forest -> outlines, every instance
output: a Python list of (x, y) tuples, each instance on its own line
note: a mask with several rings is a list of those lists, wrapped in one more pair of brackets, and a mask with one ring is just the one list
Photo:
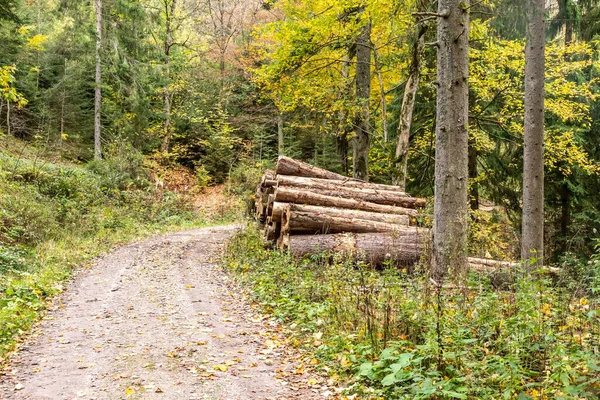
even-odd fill
[[(600, 395), (600, 196), (600, 0), (0, 0), (0, 277), (0, 355), (5, 362), (76, 269), (113, 246), (157, 233), (244, 220), (247, 226), (228, 243), (222, 263), (261, 308), (293, 331), (291, 346), (308, 353), (306, 367), (326, 377), (309, 378), (308, 386), (322, 392), (335, 387), (340, 398), (447, 398), (592, 399)], [(253, 222), (256, 186), (264, 176), (282, 186), (281, 179), (269, 174), (281, 156), (305, 162), (351, 180), (424, 199), (418, 210), (408, 212), (412, 226), (428, 235), (413, 266), (399, 266), (383, 261), (376, 266), (330, 253), (294, 255), (281, 249), (264, 248), (261, 229)], [(500, 267), (483, 271), (473, 267), (473, 259), (495, 260)], [(289, 210), (323, 212), (299, 201)], [(391, 215), (378, 217), (377, 223), (400, 220)]]

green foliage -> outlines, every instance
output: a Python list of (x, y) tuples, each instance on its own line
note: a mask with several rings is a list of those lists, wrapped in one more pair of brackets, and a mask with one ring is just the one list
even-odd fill
[(317, 255), (298, 261), (283, 253), (266, 250), (262, 247), (259, 232), (250, 227), (230, 243), (224, 263), (240, 280), (251, 288), (251, 293), (267, 311), (294, 327), (295, 337), (292, 341), (301, 344), (320, 361), (330, 375), (346, 381), (350, 392), (365, 398), (412, 399), (443, 399), (554, 398), (558, 399), (595, 398), (600, 394), (600, 366), (597, 361), (600, 315), (600, 299), (596, 292), (597, 280), (575, 282), (566, 272), (553, 279), (535, 279), (516, 270), (508, 271), (509, 283), (500, 290), (494, 289), (494, 275), (473, 274), (464, 287), (449, 287), (438, 290), (417, 270), (414, 275), (402, 269), (386, 268), (376, 270), (364, 265), (357, 265), (334, 256)]
[(90, 163), (85, 167), (51, 163), (35, 157), (31, 158), (0, 152), (0, 265), (0, 358), (13, 348), (15, 342), (41, 315), (45, 307), (47, 297), (62, 291), (62, 282), (70, 276), (74, 267), (88, 261), (114, 244), (161, 231), (206, 223), (197, 217), (185, 197), (166, 191), (160, 195), (149, 189), (147, 174), (142, 168), (144, 158), (128, 144), (116, 143), (109, 147), (108, 156), (103, 161)]

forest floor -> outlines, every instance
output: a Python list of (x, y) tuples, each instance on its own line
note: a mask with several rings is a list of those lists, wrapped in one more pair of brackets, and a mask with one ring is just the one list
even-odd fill
[(238, 287), (219, 266), (218, 259), (227, 240), (238, 228), (232, 225), (186, 231), (155, 237), (121, 247), (101, 258), (89, 268), (81, 270), (73, 279), (65, 293), (55, 299), (48, 313), (13, 355), (0, 381), (0, 397), (8, 399), (154, 399), (301, 399), (322, 398), (322, 394), (305, 384), (310, 378), (302, 369), (300, 356), (296, 350), (286, 345), (282, 328), (274, 321), (256, 311)]

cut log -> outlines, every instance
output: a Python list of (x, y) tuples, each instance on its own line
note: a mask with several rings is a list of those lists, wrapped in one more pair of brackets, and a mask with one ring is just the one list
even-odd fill
[(277, 174), (275, 170), (272, 170), (268, 169), (267, 171), (266, 169), (263, 175), (266, 179), (273, 180), (274, 180)]
[(275, 202), (273, 208), (272, 217), (274, 221), (280, 221), (284, 211), (287, 207), (291, 211), (314, 214), (319, 215), (351, 219), (355, 219), (380, 222), (405, 226), (409, 225), (409, 216), (405, 215), (389, 214), (349, 209), (298, 204), (290, 203), (285, 203)]
[(277, 175), (289, 175), (296, 176), (317, 178), (337, 180), (345, 180), (352, 179), (342, 175), (320, 168), (311, 165), (307, 163), (289, 158), (290, 157), (280, 156), (277, 163), (276, 172)]
[(284, 210), (291, 205), (289, 204), (291, 203), (278, 202), (274, 202), (273, 205), (272, 212), (271, 216), (273, 221), (277, 222), (281, 222)]
[[(429, 247), (430, 235), (429, 230), (422, 228), (404, 228), (395, 232), (373, 233), (353, 233), (310, 235), (289, 235), (284, 233), (278, 242), (279, 248), (288, 249), (292, 255), (298, 257), (325, 252), (339, 253), (377, 265), (389, 261), (395, 264), (404, 265), (418, 262), (420, 258)], [(519, 263), (508, 261), (501, 261), (488, 259), (469, 257), (468, 261), (471, 269), (481, 272), (488, 272), (495, 269), (506, 269), (520, 267)], [(549, 273), (557, 273), (561, 269), (555, 268), (545, 268)]]
[(395, 264), (408, 265), (418, 262), (423, 252), (424, 244), (429, 233), (427, 229), (405, 227), (394, 232), (374, 233), (349, 233), (314, 235), (286, 235), (282, 242), (288, 244), (282, 247), (288, 249), (293, 256), (301, 257), (310, 254), (317, 254), (321, 252), (329, 252), (340, 253), (375, 265), (379, 265), (387, 261)]
[(285, 186), (283, 187), (278, 187), (275, 193), (275, 202), (283, 202), (312, 205), (351, 209), (398, 215), (407, 215), (411, 217), (415, 217), (419, 214), (415, 209), (385, 205), (369, 202), (354, 198), (346, 198), (326, 195), (319, 193), (299, 190)]
[[(362, 232), (392, 232), (402, 227), (408, 226), (410, 217), (402, 215), (387, 215), (361, 211), (338, 209), (325, 207), (309, 206), (302, 206), (293, 204), (283, 211), (282, 224), (285, 231), (290, 233), (305, 232), (314, 234), (321, 233)], [(389, 221), (382, 221), (387, 217)]]
[[(425, 207), (426, 203), (425, 199), (409, 197), (400, 192), (381, 191), (379, 190), (336, 187), (333, 185), (328, 189), (307, 188), (290, 186), (283, 186), (279, 184), (276, 191), (278, 197), (280, 191), (289, 192), (281, 199), (277, 198), (277, 201), (287, 201), (302, 204), (302, 196), (312, 193), (327, 196), (334, 198), (360, 200), (367, 202), (384, 205), (408, 208), (416, 208)], [(290, 195), (289, 191), (297, 192)], [(345, 207), (349, 209), (354, 207)]]
[(399, 195), (408, 196), (400, 187), (396, 186), (370, 183), (362, 181), (349, 179), (341, 180), (336, 180), (284, 175), (278, 175), (276, 179), (279, 185), (286, 186), (302, 187), (303, 188), (329, 190), (339, 188), (362, 189), (379, 190), (398, 193)]

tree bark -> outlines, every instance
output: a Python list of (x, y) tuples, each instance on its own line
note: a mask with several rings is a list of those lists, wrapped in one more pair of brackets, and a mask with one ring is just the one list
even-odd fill
[[(369, 189), (341, 188), (329, 189), (318, 189), (314, 188), (310, 189), (299, 187), (283, 186), (279, 185), (275, 193), (277, 201), (287, 201), (302, 204), (304, 199), (308, 196), (314, 194), (328, 197), (333, 199), (357, 201), (357, 200), (382, 205), (410, 208), (421, 208), (426, 206), (425, 199), (410, 197), (401, 192), (396, 192), (380, 191)], [(315, 205), (326, 205), (324, 204), (312, 204)]]
[(337, 197), (325, 195), (320, 193), (304, 191), (286, 187), (280, 187), (275, 194), (275, 202), (287, 202), (301, 204), (342, 208), (400, 215), (407, 215), (415, 218), (418, 214), (416, 210), (409, 208), (385, 205), (369, 202), (354, 198)]
[[(524, 153), (522, 242), (521, 253), (522, 259), (533, 267), (542, 267), (544, 251), (543, 246), (544, 214), (544, 102), (545, 30), (544, 16), (545, 6), (545, 0), (527, 0), (527, 33), (525, 74), (524, 125)], [(531, 263), (531, 259), (536, 261)]]
[(285, 186), (294, 186), (306, 188), (324, 189), (325, 190), (341, 188), (379, 190), (389, 192), (394, 192), (401, 196), (407, 196), (406, 193), (396, 186), (389, 185), (368, 183), (363, 181), (353, 180), (334, 180), (284, 175), (279, 175), (277, 178), (278, 185)]
[(468, 174), (470, 183), (469, 188), (469, 198), (470, 206), (471, 210), (479, 210), (479, 188), (477, 180), (478, 175), (477, 160), (477, 150), (475, 146), (474, 140), (469, 140), (468, 155)]
[(413, 47), (412, 61), (408, 79), (405, 87), (399, 120), (398, 131), (398, 138), (396, 146), (393, 184), (399, 186), (403, 189), (406, 187), (406, 180), (408, 161), (408, 155), (410, 136), (414, 112), (415, 100), (417, 94), (421, 69), (421, 62), (424, 50), (426, 27), (422, 27), (419, 31), (417, 39)]
[(432, 278), (440, 283), (451, 270), (455, 277), (463, 277), (468, 267), (466, 249), (468, 222), (468, 75), (469, 0), (438, 0), (438, 14), (443, 15), (438, 22), (438, 76), (435, 175), (435, 188), (433, 238)]
[(382, 127), (384, 142), (388, 142), (388, 134), (387, 111), (387, 103), (385, 94), (385, 89), (383, 80), (381, 72), (381, 66), (379, 60), (377, 49), (373, 47), (373, 58), (375, 66), (375, 69), (379, 86), (380, 94), (381, 115), (382, 123)]
[(324, 169), (313, 166), (307, 163), (284, 156), (280, 156), (277, 163), (276, 172), (277, 175), (289, 175), (305, 177), (338, 180), (349, 180), (350, 178), (344, 176)]
[(370, 138), (369, 105), (371, 86), (371, 23), (369, 20), (362, 28), (356, 40), (356, 97), (358, 105), (360, 109), (356, 116), (355, 129), (355, 136), (353, 144), (353, 176), (355, 178), (368, 181), (368, 161), (370, 146)]
[(94, 110), (94, 158), (98, 160), (102, 159), (101, 136), (101, 106), (102, 102), (101, 85), (102, 81), (101, 74), (101, 55), (102, 33), (102, 0), (94, 0), (95, 9), (96, 29), (95, 34), (96, 38), (95, 55), (95, 59), (96, 63), (95, 68), (95, 87)]

